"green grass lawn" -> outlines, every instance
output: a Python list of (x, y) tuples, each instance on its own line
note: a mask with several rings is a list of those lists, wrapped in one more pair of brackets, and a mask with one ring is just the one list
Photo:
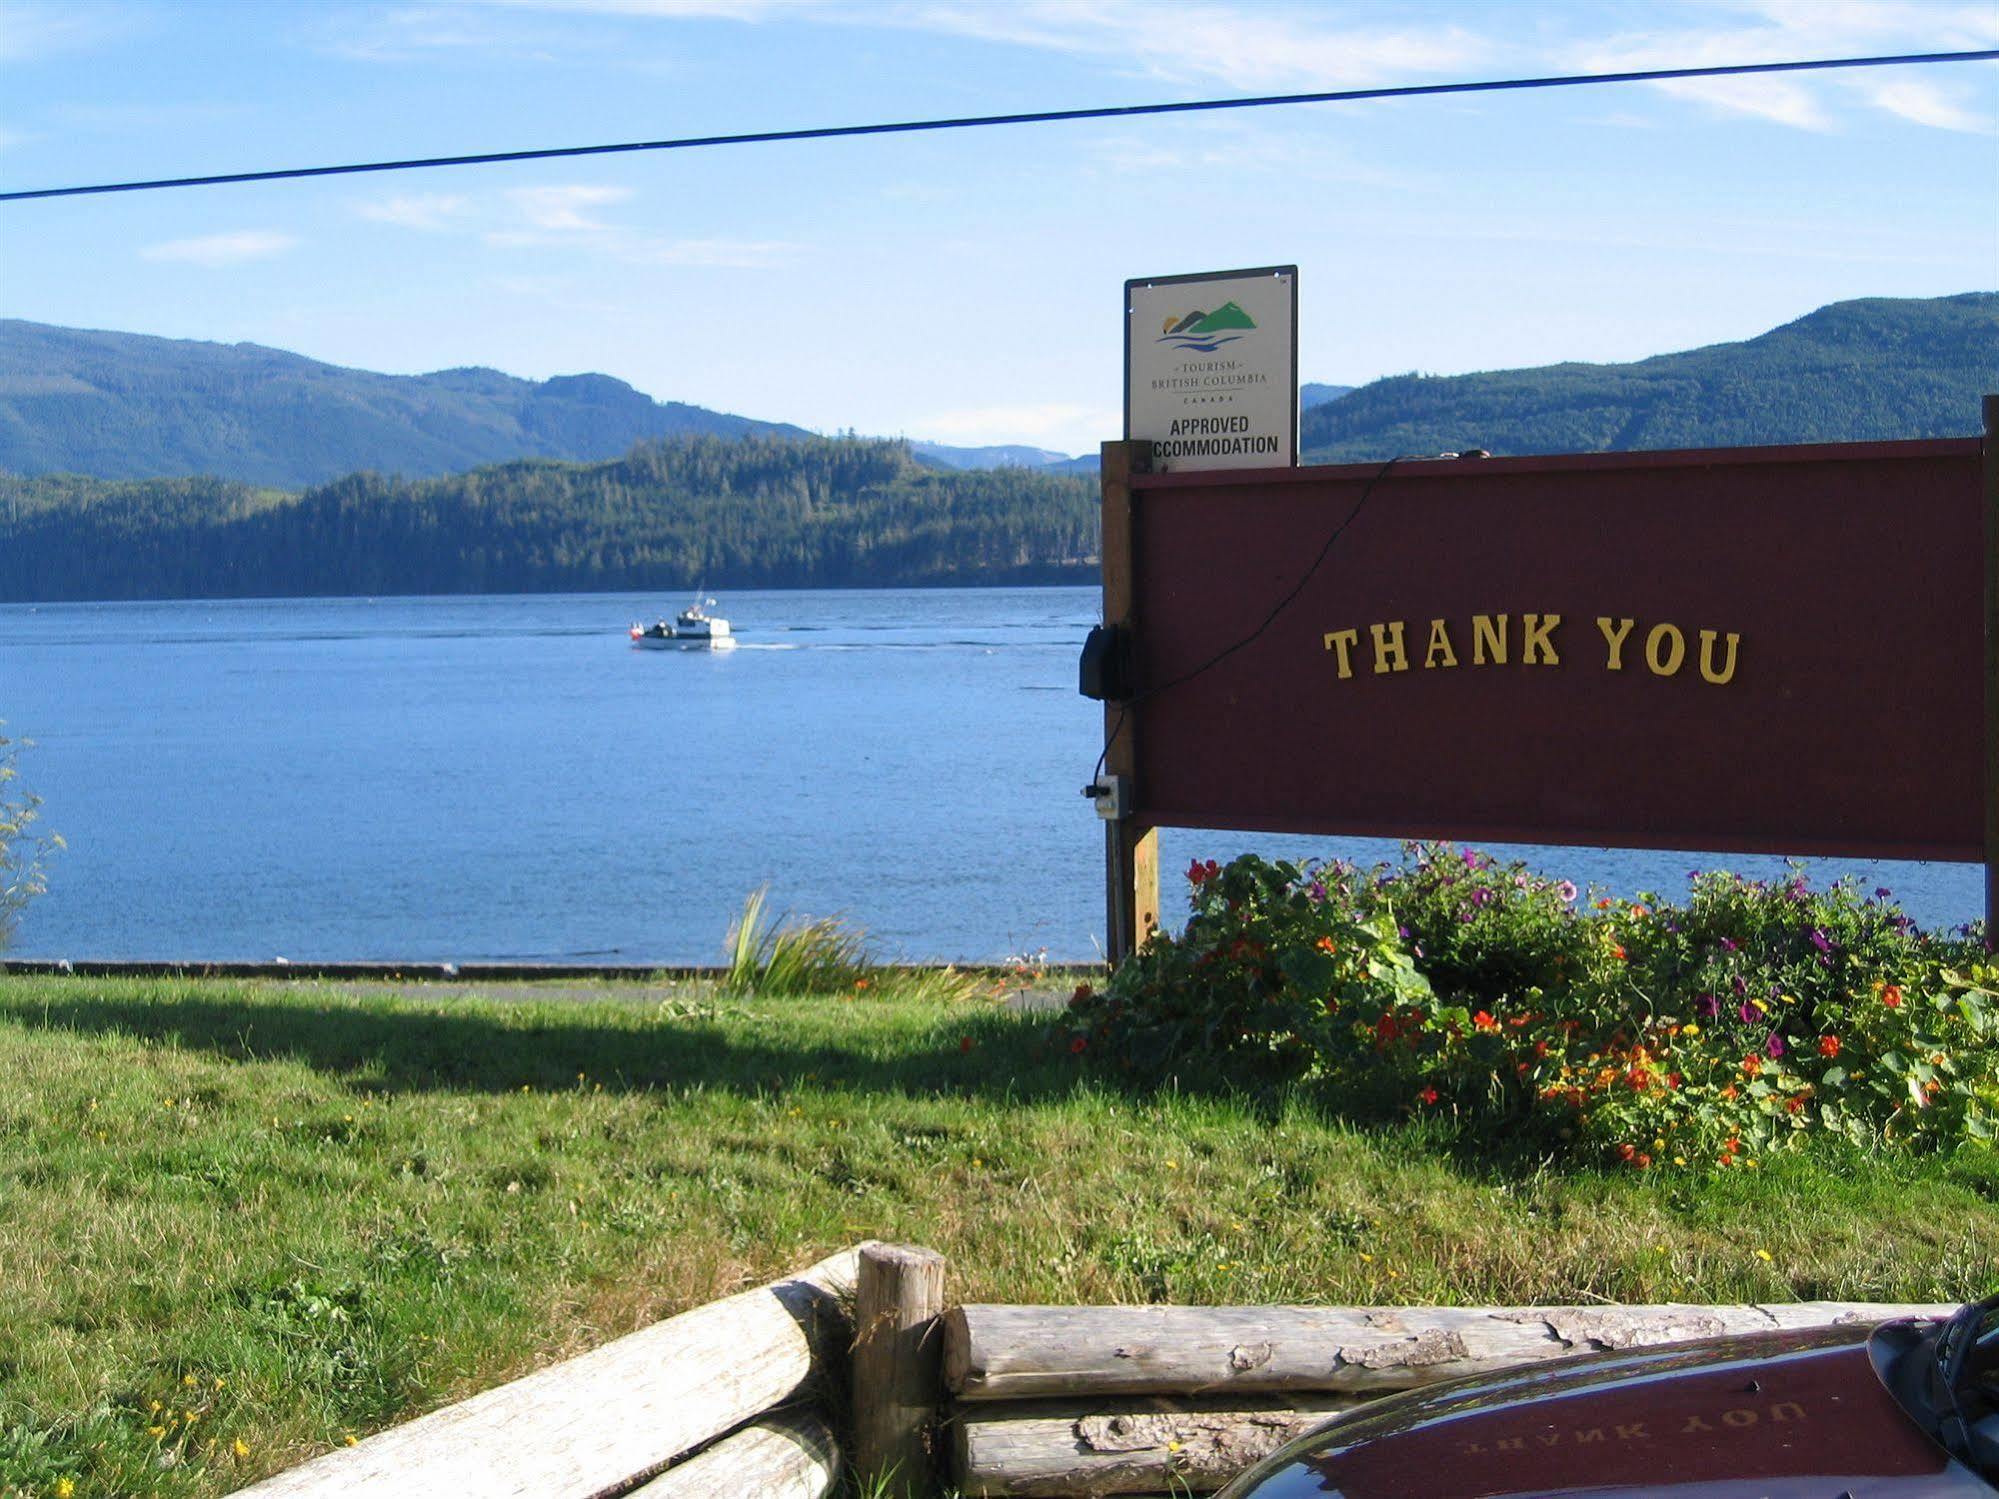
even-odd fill
[(1119, 1092), (1041, 1047), (1038, 1020), (892, 979), (851, 997), (731, 1002), (701, 995), (562, 1003), (481, 1001), (474, 986), (356, 997), (321, 986), (0, 978), (0, 1495), (218, 1494), (307, 1456), (869, 1237), (928, 1243), (949, 1255), (954, 1300), (1495, 1303), (1816, 1298), (1953, 1300), (1999, 1287), (1999, 1163), (1989, 1149), (1924, 1160), (1797, 1154), (1724, 1175), (1554, 1173), (1468, 1161), (1430, 1124), (1364, 1129), (1341, 1123), (1330, 1101)]

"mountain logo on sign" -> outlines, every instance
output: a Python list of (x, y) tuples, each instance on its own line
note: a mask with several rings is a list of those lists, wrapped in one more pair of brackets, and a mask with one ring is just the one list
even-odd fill
[(1223, 344), (1241, 338), (1243, 331), (1253, 331), (1257, 325), (1235, 301), (1231, 300), (1211, 312), (1197, 310), (1184, 314), (1172, 314), (1166, 318), (1158, 342), (1181, 351), (1211, 353)]

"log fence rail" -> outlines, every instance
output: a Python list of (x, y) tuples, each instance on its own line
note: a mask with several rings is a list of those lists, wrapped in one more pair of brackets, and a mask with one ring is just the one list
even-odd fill
[(945, 1260), (933, 1251), (866, 1242), (788, 1278), (701, 1307), (257, 1483), (232, 1499), (325, 1499), (433, 1493), (476, 1499), (915, 1499), (1205, 1494), (1311, 1426), (1382, 1394), (1598, 1350), (1648, 1347), (1734, 1333), (1947, 1315), (1954, 1307), (1871, 1303), (1447, 1308), (946, 1305)]

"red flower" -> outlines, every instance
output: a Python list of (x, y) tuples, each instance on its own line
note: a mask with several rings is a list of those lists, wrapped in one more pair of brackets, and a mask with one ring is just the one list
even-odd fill
[(1088, 1042), (1086, 1037), (1079, 1035), (1072, 1039), (1069, 1050), (1074, 1054), (1081, 1053), (1087, 1048)]
[(1837, 1035), (1827, 1035), (1821, 1037), (1818, 1043), (1818, 1049), (1821, 1055), (1827, 1058), (1836, 1058), (1841, 1052), (1841, 1043)]
[(1479, 1010), (1472, 1018), (1475, 1029), (1482, 1032), (1495, 1031), (1499, 1029), (1498, 1023), (1490, 1013), (1484, 1010)]
[(1611, 950), (1613, 956), (1618, 960), (1623, 961), (1627, 959), (1626, 949), (1621, 945), (1615, 945)]
[(1187, 875), (1190, 884), (1197, 887), (1219, 874), (1219, 866), (1215, 860), (1211, 859), (1204, 862), (1197, 860), (1191, 862)]
[(1898, 1008), (1902, 1005), (1903, 995), (1899, 986), (1889, 985), (1884, 987), (1882, 994), (1883, 1003), (1890, 1008)]
[(1439, 1095), (1435, 1087), (1426, 1087), (1417, 1094), (1419, 1101), (1425, 1105), (1433, 1105), (1438, 1101)]
[(1648, 1087), (1651, 1081), (1651, 1075), (1647, 1069), (1642, 1067), (1633, 1067), (1626, 1074), (1626, 1082), (1633, 1091), (1642, 1091)]
[(961, 1037), (960, 1048), (962, 1052), (969, 1053), (973, 1048), (974, 1044), (972, 1036), (967, 1035)]
[(1794, 1115), (1801, 1113), (1805, 1105), (1805, 1099), (1801, 1096), (1794, 1096), (1787, 1099), (1784, 1106), (1787, 1113)]

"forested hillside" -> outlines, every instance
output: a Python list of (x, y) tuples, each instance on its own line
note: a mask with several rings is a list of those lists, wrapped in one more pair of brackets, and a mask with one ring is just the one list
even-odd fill
[(1979, 396), (1999, 389), (1999, 293), (1970, 293), (1937, 299), (1869, 299), (1833, 304), (1756, 338), (1618, 365), (1571, 364), (1451, 377), (1405, 376), (1379, 380), (1302, 414), (1301, 445), (1308, 461), (1340, 462), (1480, 447), (1499, 455), (1915, 438), (1979, 432)]
[(435, 480), (405, 481), (358, 473), (299, 495), (217, 480), (112, 481), (66, 477), (0, 480), (0, 602), (78, 599), (558, 591), (1080, 581), (1095, 577), (1098, 493), (1092, 480), (1019, 469), (942, 473), (918, 464), (903, 442), (855, 439), (701, 439), (641, 445), (615, 462), (589, 465), (530, 460)]
[(219, 475), (255, 483), (302, 487), (363, 469), (430, 477), (530, 455), (588, 461), (613, 459), (641, 440), (679, 436), (806, 435), (802, 429), (655, 400), (609, 375), (584, 374), (533, 382), (478, 367), (401, 377), (341, 367), (270, 348), (64, 328), (0, 319), (0, 470), (29, 475), (68, 471), (108, 478)]

